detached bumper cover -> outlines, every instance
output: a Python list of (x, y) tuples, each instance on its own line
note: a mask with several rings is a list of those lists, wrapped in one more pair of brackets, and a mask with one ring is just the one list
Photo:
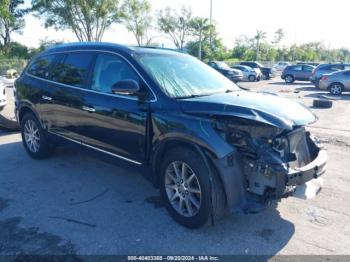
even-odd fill
[(298, 168), (291, 169), (287, 176), (287, 185), (289, 186), (306, 184), (305, 183), (311, 180), (319, 177), (325, 173), (326, 171), (327, 160), (328, 158), (327, 153), (325, 149), (320, 149), (319, 153), (318, 151), (318, 156), (310, 163), (305, 166)]

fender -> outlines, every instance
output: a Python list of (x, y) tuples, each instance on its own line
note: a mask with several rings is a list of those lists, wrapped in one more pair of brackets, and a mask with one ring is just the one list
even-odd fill
[(32, 112), (39, 121), (39, 122), (41, 125), (42, 128), (43, 126), (43, 125), (39, 116), (39, 115), (36, 110), (34, 105), (30, 102), (26, 100), (25, 101), (21, 101), (21, 102), (18, 106), (17, 105), (15, 110), (16, 112), (16, 117), (19, 124), (20, 126), (20, 114), (22, 110), (28, 110)]

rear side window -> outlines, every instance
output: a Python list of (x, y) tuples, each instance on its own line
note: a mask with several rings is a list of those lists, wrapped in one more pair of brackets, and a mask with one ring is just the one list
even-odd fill
[(55, 55), (48, 55), (46, 56), (42, 56), (37, 58), (30, 66), (27, 72), (32, 75), (37, 77), (44, 78), (48, 78), (49, 74), (49, 70), (55, 59)]
[(83, 87), (84, 83), (86, 83), (86, 80), (90, 66), (93, 62), (94, 54), (90, 53), (74, 53), (66, 55), (64, 59), (60, 62), (56, 64), (56, 65), (52, 71), (51, 77), (52, 81), (58, 82), (60, 83), (78, 87)]
[(291, 70), (296, 71), (302, 71), (302, 65), (299, 65), (291, 67)]
[(312, 72), (313, 71), (313, 67), (309, 66), (303, 66), (303, 70), (307, 72)]

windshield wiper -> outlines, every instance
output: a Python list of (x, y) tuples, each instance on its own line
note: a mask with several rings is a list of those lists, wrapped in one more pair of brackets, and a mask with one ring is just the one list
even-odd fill
[(213, 94), (193, 94), (191, 95), (185, 96), (175, 97), (175, 99), (183, 99), (194, 98), (198, 97), (209, 96)]

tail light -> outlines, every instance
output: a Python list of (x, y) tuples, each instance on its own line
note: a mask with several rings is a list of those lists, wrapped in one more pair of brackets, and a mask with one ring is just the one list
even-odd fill
[(328, 80), (328, 76), (322, 76), (321, 79), (321, 81), (325, 81)]

